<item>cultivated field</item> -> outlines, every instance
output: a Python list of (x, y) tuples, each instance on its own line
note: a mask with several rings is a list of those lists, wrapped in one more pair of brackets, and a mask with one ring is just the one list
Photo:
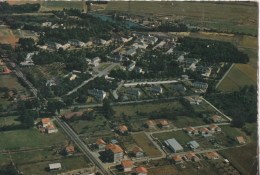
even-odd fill
[(210, 27), (219, 30), (227, 32), (243, 32), (251, 34), (257, 34), (257, 17), (258, 11), (256, 3), (239, 3), (217, 2), (166, 2), (143, 2), (131, 1), (130, 3), (126, 2), (114, 2), (116, 1), (108, 3), (106, 10), (115, 10), (122, 11), (135, 14), (143, 14), (159, 16), (166, 16), (169, 18), (178, 19), (182, 19), (187, 22), (193, 25), (198, 25), (204, 27)]
[(150, 157), (156, 157), (161, 156), (161, 153), (160, 152), (155, 146), (144, 133), (139, 133), (135, 134), (132, 134), (133, 139), (134, 139), (138, 146), (142, 147), (145, 153)]
[(65, 135), (64, 135), (60, 129), (57, 133), (49, 134), (45, 134), (41, 133), (36, 129), (32, 128), (34, 129), (21, 130), (9, 131), (4, 132), (0, 132), (0, 141), (1, 149), (8, 149), (12, 150), (21, 149), (25, 149), (38, 148), (47, 147), (53, 145), (63, 145), (66, 143), (67, 139)]
[(2, 27), (1, 25), (0, 30), (0, 43), (3, 44), (12, 44), (10, 45), (15, 46), (16, 42), (18, 42), (18, 40), (17, 36), (15, 36), (12, 30), (6, 27)]
[(0, 127), (5, 126), (15, 125), (19, 125), (21, 122), (17, 119), (19, 119), (19, 116), (10, 116), (6, 117), (0, 117)]

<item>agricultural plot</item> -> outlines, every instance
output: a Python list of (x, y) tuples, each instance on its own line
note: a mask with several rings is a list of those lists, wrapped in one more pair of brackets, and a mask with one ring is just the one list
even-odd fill
[(65, 135), (63, 134), (61, 130), (60, 130), (56, 133), (50, 134), (46, 134), (40, 133), (37, 129), (33, 128), (34, 129), (20, 130), (1, 132), (0, 135), (0, 144), (2, 149), (14, 150), (21, 149), (41, 148), (53, 145), (63, 145), (66, 143), (67, 139)]
[(0, 127), (14, 125), (18, 125), (22, 123), (19, 121), (19, 116), (9, 116), (7, 117), (0, 117)]
[(2, 27), (1, 25), (0, 30), (0, 43), (3, 44), (10, 44), (14, 47), (18, 41), (19, 38), (16, 36), (14, 34), (12, 30), (6, 27)]
[(132, 134), (133, 139), (134, 139), (138, 146), (140, 146), (149, 157), (156, 157), (161, 156), (161, 153), (160, 152), (156, 147), (149, 139), (144, 133), (139, 133), (135, 134)]

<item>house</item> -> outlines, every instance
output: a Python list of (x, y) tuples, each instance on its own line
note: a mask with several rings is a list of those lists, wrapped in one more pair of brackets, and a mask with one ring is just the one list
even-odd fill
[(113, 144), (107, 144), (105, 148), (107, 155), (106, 153), (106, 158), (109, 158), (107, 159), (114, 161), (112, 162), (117, 162), (121, 160), (122, 158), (123, 160), (123, 150), (119, 145)]
[(144, 167), (140, 166), (136, 168), (134, 169), (136, 170), (134, 170), (137, 175), (147, 175), (148, 174), (148, 170)]
[(125, 54), (128, 56), (134, 56), (136, 53), (136, 48), (132, 48), (128, 50), (127, 50)]
[(49, 170), (52, 170), (50, 171), (55, 170), (61, 170), (61, 163), (52, 163), (54, 164), (49, 164)]
[(51, 121), (50, 118), (44, 118), (41, 120), (42, 124), (42, 125), (44, 128), (51, 124), (50, 121)]
[(199, 82), (197, 81), (193, 83), (192, 82), (192, 86), (198, 89), (202, 89), (205, 90), (208, 88), (208, 84), (203, 82)]
[(199, 133), (197, 129), (197, 128), (192, 127), (189, 127), (185, 128), (185, 131), (189, 134), (191, 134), (198, 135)]
[(199, 131), (202, 135), (210, 133), (209, 132), (209, 130), (207, 128), (203, 127), (198, 129), (200, 130)]
[(186, 88), (181, 84), (176, 84), (178, 85), (173, 85), (173, 90), (177, 91), (178, 92), (182, 93), (186, 92)]
[(209, 77), (211, 74), (212, 68), (209, 67), (197, 66), (196, 71), (200, 73), (201, 73), (201, 75), (205, 77)]
[(204, 157), (210, 160), (214, 160), (212, 159), (216, 160), (214, 159), (219, 159), (220, 157), (217, 152), (207, 152), (203, 154)]
[(153, 120), (147, 120), (146, 122), (146, 126), (150, 129), (156, 129), (156, 122)]
[(137, 88), (132, 88), (128, 90), (127, 93), (131, 95), (133, 95), (137, 97), (139, 97), (141, 95), (141, 91)]
[(2, 73), (4, 74), (8, 74), (12, 72), (9, 68), (6, 67), (4, 68)]
[(51, 125), (48, 125), (45, 127), (46, 131), (48, 134), (53, 133), (57, 133), (58, 131), (57, 127), (56, 129), (54, 125), (50, 124)]
[(183, 147), (173, 138), (171, 139), (169, 139), (163, 142), (167, 145), (166, 146), (170, 148), (174, 153), (183, 151)]
[(67, 146), (65, 149), (66, 154), (68, 155), (72, 155), (75, 151), (75, 149), (73, 145), (69, 145), (71, 146)]
[(196, 141), (191, 141), (186, 144), (193, 150), (198, 148), (199, 147), (199, 143)]
[(76, 47), (84, 47), (86, 44), (85, 43), (75, 39), (72, 39), (68, 41), (68, 45), (69, 44)]
[(236, 141), (240, 144), (245, 144), (246, 142), (243, 136), (238, 136), (237, 138), (236, 136)]
[(163, 128), (169, 128), (170, 126), (168, 121), (164, 119), (160, 119), (162, 120), (159, 120), (159, 126)]
[(184, 157), (185, 161), (193, 161), (198, 162), (200, 160), (198, 156), (195, 156), (197, 155), (193, 152), (188, 152), (187, 155), (186, 153)]
[(185, 99), (185, 100), (191, 104), (195, 104), (199, 105), (202, 101), (202, 97), (198, 96), (187, 96), (183, 98)]
[(88, 90), (88, 93), (91, 95), (96, 97), (97, 99), (102, 100), (106, 97), (106, 92), (102, 90), (96, 89), (91, 89), (93, 90)]
[(211, 120), (215, 123), (223, 122), (221, 121), (224, 119), (221, 119), (223, 118), (217, 115), (213, 115), (211, 118)]
[(75, 80), (77, 77), (77, 75), (76, 74), (72, 74), (70, 78), (68, 79), (71, 81)]
[(98, 139), (96, 142), (96, 146), (97, 146), (99, 150), (101, 150), (105, 149), (106, 146), (106, 142), (102, 139)]
[(155, 86), (151, 87), (151, 92), (152, 92), (156, 94), (162, 94), (163, 92), (163, 91), (162, 87), (158, 86)]
[(97, 66), (100, 64), (101, 60), (99, 57), (94, 57), (96, 58), (93, 58), (91, 63), (96, 67)]
[(220, 132), (221, 130), (222, 129), (218, 126), (214, 124), (210, 125), (208, 128), (212, 133), (216, 132)]
[(123, 160), (121, 161), (121, 165), (123, 168), (124, 172), (131, 172), (133, 167), (133, 162), (130, 160)]
[(144, 152), (143, 149), (137, 146), (135, 146), (132, 150), (133, 153), (135, 157), (139, 158), (144, 156)]
[(178, 164), (183, 163), (183, 160), (181, 156), (179, 155), (174, 155), (172, 158), (172, 159), (174, 163), (174, 164)]
[(133, 62), (127, 66), (127, 70), (130, 71), (131, 71), (135, 68), (135, 64), (137, 63)]
[(120, 125), (118, 129), (121, 134), (126, 134), (128, 131), (128, 127), (125, 125)]

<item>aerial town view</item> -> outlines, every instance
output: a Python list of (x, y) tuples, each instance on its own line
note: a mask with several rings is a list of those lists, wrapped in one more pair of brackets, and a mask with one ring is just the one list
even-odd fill
[(54, 1), (0, 0), (0, 175), (254, 175), (258, 174), (257, 93), (258, 47), (258, 3), (247, 1), (199, 1), (76, 1)]

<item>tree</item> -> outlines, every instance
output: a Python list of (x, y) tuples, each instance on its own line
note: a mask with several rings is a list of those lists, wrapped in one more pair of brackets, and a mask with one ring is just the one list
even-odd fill
[(103, 102), (102, 110), (104, 114), (105, 117), (109, 119), (110, 119), (113, 114), (114, 116), (114, 111), (111, 105), (109, 100), (108, 99), (104, 99)]
[(26, 128), (30, 128), (34, 126), (34, 118), (37, 118), (38, 116), (37, 112), (35, 111), (29, 110), (25, 110), (21, 112), (21, 114), (20, 119), (22, 123)]

